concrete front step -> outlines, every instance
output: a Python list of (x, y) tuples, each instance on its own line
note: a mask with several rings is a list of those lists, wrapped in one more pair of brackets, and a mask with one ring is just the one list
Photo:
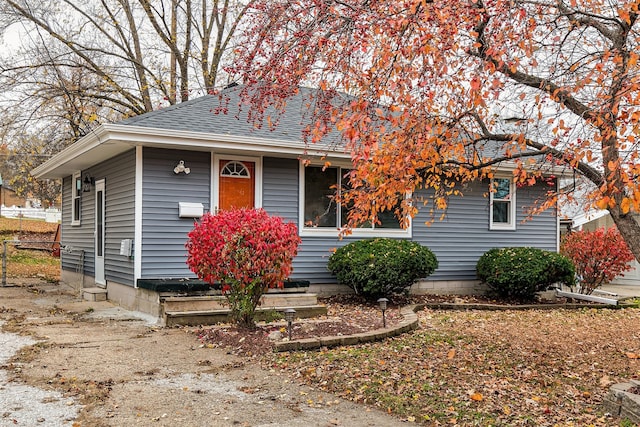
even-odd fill
[(82, 296), (83, 300), (88, 301), (107, 301), (107, 289), (98, 287), (92, 287), (88, 288), (82, 288)]
[[(226, 308), (222, 309), (217, 309), (194, 311), (165, 311), (163, 319), (165, 326), (190, 326), (205, 325), (228, 322), (229, 318), (230, 310)], [(317, 305), (297, 306), (293, 307), (296, 311), (296, 318), (306, 318), (319, 316), (327, 314), (327, 306)], [(259, 307), (256, 312), (256, 321), (264, 320), (267, 317), (273, 317), (273, 311), (282, 313), (292, 306), (281, 306), (277, 307)]]
[[(165, 313), (170, 312), (189, 312), (219, 310), (228, 308), (225, 297), (214, 295), (205, 295), (203, 296), (176, 296), (164, 298), (162, 304)], [(272, 309), (278, 307), (292, 308), (296, 309), (301, 306), (312, 306), (317, 305), (317, 294), (309, 293), (287, 293), (275, 294), (263, 294), (259, 308), (268, 309)]]

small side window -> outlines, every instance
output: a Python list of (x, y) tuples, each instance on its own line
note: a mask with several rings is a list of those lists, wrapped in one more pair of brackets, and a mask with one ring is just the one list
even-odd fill
[(495, 178), (491, 180), (490, 203), (490, 230), (515, 230), (515, 218), (516, 214), (515, 203), (515, 186), (512, 179), (508, 178)]
[(81, 199), (83, 186), (82, 185), (81, 172), (80, 171), (73, 173), (72, 180), (72, 201), (71, 210), (72, 216), (71, 225), (77, 226), (81, 224)]

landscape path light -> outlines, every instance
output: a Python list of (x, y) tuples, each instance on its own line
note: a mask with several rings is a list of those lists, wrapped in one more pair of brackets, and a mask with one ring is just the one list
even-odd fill
[(290, 341), (292, 337), (292, 323), (296, 313), (296, 310), (292, 308), (287, 308), (289, 309), (284, 310), (285, 318), (287, 322), (288, 326), (288, 337)]
[(387, 308), (387, 304), (389, 300), (386, 298), (381, 298), (377, 300), (377, 301), (382, 312), (383, 326), (385, 329), (386, 327), (386, 320), (385, 313)]

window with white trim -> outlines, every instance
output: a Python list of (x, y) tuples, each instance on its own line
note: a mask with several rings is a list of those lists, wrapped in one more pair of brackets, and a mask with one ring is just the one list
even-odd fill
[(72, 193), (71, 216), (71, 225), (81, 225), (81, 198), (83, 189), (83, 185), (80, 171), (78, 171), (73, 174), (72, 179)]
[[(334, 197), (336, 189), (349, 189), (348, 175), (349, 169), (339, 167), (301, 166), (301, 214), (302, 224), (301, 233), (319, 234), (335, 236), (338, 230), (345, 226), (348, 219), (349, 207), (337, 203)], [(380, 224), (365, 223), (352, 231), (354, 235), (368, 235), (375, 236), (379, 235), (405, 237), (410, 234), (410, 228), (402, 229), (399, 221), (391, 210), (378, 215)]]
[(490, 230), (515, 230), (516, 205), (515, 194), (516, 188), (513, 179), (504, 177), (496, 177), (491, 180), (490, 203)]

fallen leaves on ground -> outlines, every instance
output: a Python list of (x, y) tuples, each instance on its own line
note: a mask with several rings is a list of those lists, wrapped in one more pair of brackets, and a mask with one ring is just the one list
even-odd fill
[(325, 350), (268, 355), (264, 360), (270, 368), (287, 372), (300, 381), (337, 394), (347, 399), (381, 408), (404, 419), (411, 419), (426, 425), (594, 426), (617, 425), (616, 421), (601, 411), (600, 404), (611, 384), (637, 378), (640, 374), (640, 360), (634, 356), (640, 353), (640, 309), (617, 310), (585, 308), (576, 310), (558, 310), (454, 311), (426, 310), (419, 313), (420, 328), (415, 332), (376, 343)]
[(57, 223), (51, 223), (41, 220), (25, 218), (12, 218), (0, 217), (0, 234), (28, 232), (31, 233), (55, 233), (58, 225)]

